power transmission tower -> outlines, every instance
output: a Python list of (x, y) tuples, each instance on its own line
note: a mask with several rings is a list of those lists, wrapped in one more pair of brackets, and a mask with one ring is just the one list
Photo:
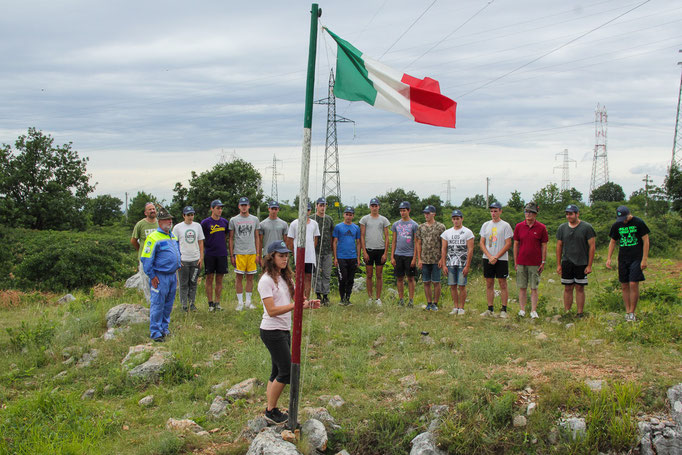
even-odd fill
[(284, 174), (277, 172), (277, 163), (283, 161), (275, 159), (277, 155), (273, 154), (273, 159), (272, 166), (268, 166), (265, 170), (272, 169), (272, 173), (271, 188), (270, 196), (271, 200), (275, 201), (279, 201), (278, 194), (278, 177)]
[(557, 156), (563, 156), (563, 162), (561, 166), (555, 166), (554, 169), (562, 169), (562, 173), (561, 192), (565, 191), (569, 191), (571, 189), (569, 173), (570, 162), (574, 162), (577, 168), (577, 162), (574, 160), (569, 158), (568, 151), (566, 148), (564, 151), (560, 153), (555, 154), (555, 160)]
[(607, 151), (607, 112), (605, 107), (598, 104), (595, 113), (595, 144), (590, 189), (590, 196), (595, 189), (609, 182), (609, 177)]
[[(680, 101), (682, 98), (682, 76), (681, 76), (679, 93), (678, 96), (677, 117), (676, 121), (674, 142), (672, 154), (671, 168), (673, 164), (677, 164), (678, 167), (682, 167), (682, 126), (680, 121), (681, 117), (680, 112)], [(678, 65), (682, 65), (682, 62), (678, 62)], [(682, 53), (682, 50), (678, 51)]]
[[(322, 191), (322, 197), (337, 196), (339, 205), (341, 202), (340, 179), (339, 159), (338, 156), (337, 123), (356, 123), (351, 120), (336, 114), (336, 103), (333, 89), (335, 80), (333, 70), (331, 70), (329, 80), (328, 97), (314, 102), (316, 104), (327, 105), (328, 109), (327, 118), (327, 132), (325, 146), (325, 152)], [(338, 211), (342, 210), (339, 206)]]
[[(445, 191), (444, 191), (446, 198), (445, 202), (446, 206), (452, 206), (452, 188), (451, 181), (449, 178), (447, 181), (443, 183), (446, 187)], [(442, 191), (441, 194), (443, 193)]]

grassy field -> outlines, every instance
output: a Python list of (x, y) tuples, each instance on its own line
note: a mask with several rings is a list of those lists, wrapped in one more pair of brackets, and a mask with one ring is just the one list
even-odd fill
[[(422, 286), (417, 285), (417, 309), (400, 308), (385, 294), (383, 308), (367, 306), (365, 292), (353, 294), (351, 308), (337, 305), (304, 314), (301, 407), (324, 405), (319, 396), (339, 394), (347, 404), (330, 412), (343, 429), (330, 435), (329, 454), (345, 448), (352, 454), (409, 453), (409, 441), (429, 424), (423, 417), (431, 404), (446, 404), (451, 406), (437, 438), (450, 453), (592, 453), (629, 450), (636, 442), (636, 413), (664, 411), (666, 388), (682, 381), (682, 296), (682, 263), (677, 260), (652, 258), (644, 285), (636, 323), (625, 323), (615, 273), (605, 270), (599, 259), (587, 290), (586, 319), (563, 314), (562, 289), (556, 274), (546, 272), (540, 287), (539, 321), (517, 318), (518, 303), (511, 303), (509, 320), (482, 318), (478, 315), (486, 308), (484, 279), (477, 273), (470, 280), (466, 316), (449, 316), (452, 304), (445, 286), (440, 312), (425, 312)], [(172, 336), (166, 344), (177, 360), (158, 382), (146, 385), (129, 379), (120, 365), (130, 346), (148, 342), (148, 328), (142, 323), (114, 341), (103, 341), (106, 310), (120, 303), (143, 303), (143, 297), (133, 291), (98, 286), (69, 304), (55, 305), (56, 295), (0, 291), (0, 438), (0, 453), (80, 453), (165, 454), (181, 453), (244, 454), (248, 446), (235, 440), (248, 420), (263, 413), (265, 389), (262, 384), (252, 397), (233, 402), (226, 416), (214, 422), (206, 417), (213, 398), (209, 388), (226, 380), (233, 384), (253, 376), (265, 382), (270, 370), (269, 355), (257, 336), (262, 310), (236, 313), (232, 274), (225, 284), (222, 313), (209, 314), (201, 286), (198, 313), (173, 312), (171, 323)], [(586, 417), (589, 431), (583, 440), (550, 442), (552, 429), (563, 412)], [(164, 430), (169, 418), (191, 418), (211, 432), (209, 439), (182, 438)], [(100, 353), (88, 368), (63, 365), (63, 349), (68, 348), (77, 356), (95, 347)], [(524, 413), (528, 401), (538, 403), (525, 428), (512, 427), (512, 416)], [(584, 379), (604, 379), (609, 385), (600, 392), (591, 392), (584, 384)], [(146, 409), (137, 400), (151, 393), (155, 403)], [(90, 387), (96, 390), (93, 400), (81, 400), (81, 394)], [(222, 359), (207, 365), (212, 354), (225, 349)], [(510, 299), (518, 298), (514, 281), (509, 281)], [(289, 399), (286, 391), (280, 404), (286, 408)], [(403, 378), (413, 374), (417, 385)]]

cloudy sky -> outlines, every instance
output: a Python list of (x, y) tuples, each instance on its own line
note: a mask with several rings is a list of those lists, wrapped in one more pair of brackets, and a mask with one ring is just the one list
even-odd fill
[[(342, 200), (359, 204), (396, 187), (446, 198), (446, 181), (451, 181), (453, 203), (484, 190), (489, 176), (491, 192), (505, 202), (516, 188), (527, 198), (545, 184), (561, 181), (560, 154), (565, 148), (576, 163), (570, 168), (571, 184), (588, 196), (595, 139), (595, 107), (602, 104), (608, 111), (608, 151), (610, 178), (629, 193), (641, 187), (646, 173), (660, 186), (671, 158), (682, 60), (682, 3), (671, 0), (595, 0), (591, 1), (487, 0), (339, 0), (321, 3), (321, 23), (365, 52), (398, 70), (439, 80), (442, 92), (458, 102), (456, 130), (413, 123), (395, 114), (376, 110), (364, 104), (337, 100), (337, 113), (356, 122), (338, 125)], [(145, 190), (169, 201), (174, 184), (235, 155), (251, 162), (263, 173), (263, 190), (270, 194), (273, 154), (280, 160), (279, 198), (292, 200), (298, 191), (310, 9), (309, 2), (137, 1), (66, 0), (57, 2), (27, 0), (2, 3), (0, 46), (4, 60), (0, 70), (0, 143), (12, 143), (31, 126), (53, 135), (57, 143), (73, 142), (73, 148), (90, 159), (88, 168), (97, 184), (96, 194), (126, 195)], [(326, 124), (326, 106), (314, 107), (310, 193), (316, 196), (321, 192)], [(329, 72), (334, 66), (336, 49), (328, 35), (321, 33), (318, 40), (315, 98), (326, 98)]]

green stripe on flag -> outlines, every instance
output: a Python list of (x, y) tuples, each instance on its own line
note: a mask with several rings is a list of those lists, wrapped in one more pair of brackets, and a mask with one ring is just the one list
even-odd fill
[(361, 52), (349, 43), (336, 35), (328, 29), (326, 30), (338, 44), (336, 72), (336, 78), (334, 88), (334, 93), (335, 97), (351, 101), (364, 101), (373, 106), (377, 96), (377, 92), (368, 76), (368, 72), (365, 67)]

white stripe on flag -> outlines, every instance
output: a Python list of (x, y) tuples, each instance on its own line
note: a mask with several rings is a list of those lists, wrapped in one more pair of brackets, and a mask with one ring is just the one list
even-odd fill
[(362, 56), (369, 77), (377, 91), (377, 96), (373, 107), (396, 113), (404, 116), (414, 121), (410, 108), (410, 90), (409, 86), (401, 81), (403, 74), (364, 54)]

